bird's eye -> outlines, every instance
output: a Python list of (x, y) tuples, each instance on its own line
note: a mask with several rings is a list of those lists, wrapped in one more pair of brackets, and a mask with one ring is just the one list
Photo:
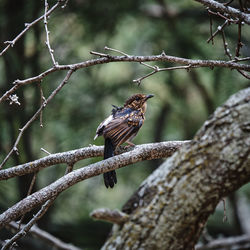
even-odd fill
[(138, 101), (140, 100), (140, 97), (136, 97), (135, 100)]

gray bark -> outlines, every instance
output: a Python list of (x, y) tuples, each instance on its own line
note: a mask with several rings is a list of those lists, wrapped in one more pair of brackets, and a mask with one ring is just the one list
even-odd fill
[(124, 206), (123, 211), (129, 214), (129, 220), (121, 226), (114, 225), (110, 238), (106, 242), (102, 249), (179, 249), (193, 249), (210, 214), (212, 214), (220, 200), (246, 183), (250, 181), (250, 87), (232, 96), (223, 106), (218, 108), (213, 115), (203, 126), (198, 132), (191, 143), (185, 145), (171, 157), (166, 160), (149, 178), (144, 181), (138, 190)]

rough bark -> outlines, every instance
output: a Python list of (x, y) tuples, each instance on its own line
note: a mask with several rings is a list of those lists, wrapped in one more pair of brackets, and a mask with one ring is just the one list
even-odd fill
[(138, 190), (125, 205), (123, 209), (130, 217), (129, 221), (120, 226), (114, 226), (110, 237), (105, 244), (102, 249), (172, 249), (176, 250), (181, 249), (193, 249), (210, 214), (215, 210), (216, 206), (221, 199), (250, 180), (250, 87), (232, 96), (223, 106), (218, 108), (213, 115), (203, 126), (197, 133), (192, 142), (184, 146), (171, 157), (166, 160), (149, 178), (145, 180)]

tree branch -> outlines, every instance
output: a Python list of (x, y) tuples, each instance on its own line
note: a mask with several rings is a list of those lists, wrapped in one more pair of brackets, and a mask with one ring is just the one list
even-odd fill
[(45, 2), (44, 20), (44, 23), (46, 35), (46, 39), (45, 43), (48, 48), (52, 61), (54, 66), (58, 65), (58, 62), (56, 62), (54, 57), (54, 53), (53, 49), (51, 49), (50, 41), (49, 37), (49, 33), (50, 33), (48, 28), (47, 13), (49, 7), (48, 2), (47, 0), (43, 1)]
[(202, 244), (198, 244), (195, 248), (195, 250), (208, 250), (217, 249), (224, 250), (228, 249), (241, 250), (246, 249), (246, 250), (250, 248), (250, 235), (243, 235), (241, 236), (231, 237), (219, 239), (214, 240), (204, 245)]
[[(24, 30), (17, 35), (14, 39), (10, 41), (7, 41), (4, 43), (8, 45), (1, 51), (0, 56), (2, 56), (9, 48), (14, 46), (17, 41), (33, 26), (40, 21), (44, 19), (44, 15), (42, 15), (42, 16), (38, 18), (31, 23), (26, 23), (25, 26), (26, 26)], [(58, 0), (56, 4), (49, 10), (46, 13), (46, 17), (52, 13), (63, 1), (64, 0)]]
[(168, 62), (175, 63), (183, 65), (188, 65), (189, 68), (208, 67), (212, 68), (217, 67), (227, 68), (234, 69), (239, 69), (244, 70), (250, 72), (250, 65), (245, 64), (241, 64), (234, 61), (212, 60), (196, 60), (178, 57), (166, 55), (165, 52), (159, 55), (145, 56), (114, 56), (101, 53), (101, 58), (88, 60), (80, 63), (64, 65), (57, 65), (47, 70), (36, 76), (23, 80), (19, 80), (19, 79), (14, 82), (14, 86), (0, 97), (0, 103), (5, 100), (13, 93), (19, 88), (24, 85), (31, 84), (31, 83), (40, 81), (48, 75), (53, 73), (57, 71), (68, 70), (73, 70), (75, 71), (80, 69), (89, 67), (100, 64), (104, 64), (114, 62), (151, 62), (155, 61), (162, 62)]
[[(6, 180), (14, 177), (32, 173), (36, 172), (44, 168), (54, 165), (64, 163), (69, 164), (73, 164), (81, 160), (93, 157), (103, 156), (103, 146), (91, 146), (83, 148), (69, 151), (61, 153), (51, 154), (50, 155), (31, 162), (26, 163), (3, 170), (0, 170), (0, 180)], [(132, 156), (138, 156), (143, 150), (144, 154), (144, 158), (148, 160), (153, 159), (168, 157), (172, 155), (178, 149), (183, 145), (191, 141), (167, 141), (169, 142), (154, 143), (138, 145), (133, 148), (124, 149), (123, 146), (116, 150), (116, 154), (120, 154), (126, 152), (131, 152)], [(160, 152), (157, 154), (152, 154), (151, 150), (152, 151), (156, 151), (156, 150)], [(128, 162), (130, 157), (126, 157)], [(139, 157), (137, 161), (140, 161)]]
[(27, 234), (31, 228), (36, 222), (37, 221), (46, 213), (48, 209), (52, 204), (56, 197), (53, 197), (45, 202), (41, 208), (36, 214), (27, 224), (22, 227), (20, 231), (19, 231), (9, 240), (7, 240), (6, 244), (3, 246), (1, 250), (5, 250), (11, 248), (11, 245), (17, 241), (19, 239)]
[(247, 14), (239, 10), (229, 6), (226, 6), (223, 4), (213, 0), (194, 0), (201, 3), (210, 8), (216, 9), (216, 10), (224, 13), (228, 13), (231, 16), (242, 20), (246, 23), (250, 25), (250, 14)]
[(63, 80), (58, 86), (42, 104), (38, 110), (23, 127), (20, 129), (18, 130), (20, 131), (16, 140), (12, 148), (8, 154), (4, 159), (0, 165), (0, 170), (11, 156), (13, 152), (16, 152), (18, 155), (18, 151), (17, 147), (22, 136), (24, 132), (37, 117), (39, 116), (41, 112), (46, 106), (55, 96), (68, 81), (71, 76), (73, 72), (73, 70), (69, 70)]
[(90, 165), (76, 170), (62, 177), (53, 183), (42, 189), (34, 193), (17, 203), (6, 211), (0, 215), (0, 228), (7, 224), (12, 220), (14, 220), (21, 216), (24, 212), (28, 212), (40, 204), (45, 202), (51, 198), (59, 195), (63, 191), (75, 184), (81, 181), (104, 173), (109, 171), (123, 167), (127, 165), (135, 163), (140, 161), (160, 158), (167, 157), (171, 155), (176, 151), (177, 147), (182, 145), (184, 142), (176, 142), (172, 149), (169, 146), (168, 142), (163, 143), (145, 144), (141, 146), (136, 146), (134, 150), (113, 157)]
[[(34, 225), (30, 228), (29, 233), (45, 242), (49, 243), (52, 246), (59, 249), (72, 250), (79, 250), (81, 249), (71, 244), (66, 243), (57, 238), (49, 233), (39, 228), (38, 226)], [(13, 221), (9, 223), (9, 224), (7, 227), (15, 230), (19, 230), (19, 225), (15, 222)], [(21, 230), (26, 225), (22, 224), (21, 226)]]

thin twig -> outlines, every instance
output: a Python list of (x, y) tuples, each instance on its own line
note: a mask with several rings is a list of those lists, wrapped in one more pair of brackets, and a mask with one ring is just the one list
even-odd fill
[(241, 70), (237, 70), (241, 75), (248, 79), (250, 79), (250, 74), (248, 74), (245, 72)]
[(37, 213), (19, 232), (14, 235), (11, 239), (7, 240), (6, 244), (3, 246), (1, 250), (5, 250), (9, 248), (13, 243), (22, 237), (26, 235), (31, 228), (36, 222), (37, 221), (45, 214), (48, 209), (52, 204), (56, 197), (55, 195), (54, 197), (53, 197), (45, 202), (42, 206), (40, 210)]
[(107, 50), (119, 53), (120, 54), (128, 57), (131, 56), (119, 50), (107, 47), (106, 45), (104, 48), (106, 50)]
[(228, 20), (226, 20), (222, 25), (217, 27), (217, 29), (207, 41), (208, 44), (219, 32), (221, 32), (228, 23)]
[[(42, 16), (38, 18), (31, 23), (26, 23), (25, 26), (26, 26), (24, 30), (16, 36), (13, 40), (9, 41), (7, 41), (4, 43), (8, 45), (1, 51), (0, 56), (2, 56), (9, 48), (14, 46), (17, 41), (24, 35), (27, 30), (28, 30), (34, 25), (43, 19), (44, 19), (44, 15), (42, 15)], [(49, 15), (61, 4), (62, 0), (58, 0), (56, 4), (49, 10), (46, 13), (47, 17)]]
[(222, 199), (223, 203), (223, 212), (224, 210), (223, 222), (226, 222), (227, 220), (226, 207), (226, 203), (225, 198)]
[[(79, 250), (81, 249), (71, 244), (66, 243), (57, 238), (49, 233), (39, 228), (38, 226), (34, 225), (33, 225), (30, 229), (28, 233), (37, 238), (45, 242), (50, 244), (54, 248), (60, 249), (75, 250)], [(12, 223), (11, 221), (7, 227), (7, 228), (13, 230), (13, 229), (16, 230), (18, 229), (18, 225), (16, 222), (12, 221)], [(21, 227), (21, 229), (26, 225), (22, 224)]]
[(154, 61), (163, 62), (168, 62), (194, 66), (197, 67), (218, 67), (234, 69), (238, 69), (246, 71), (250, 71), (250, 65), (244, 64), (240, 64), (235, 61), (234, 62), (230, 61), (214, 60), (196, 60), (178, 57), (166, 55), (165, 52), (159, 55), (145, 56), (113, 56), (106, 54), (101, 53), (92, 51), (91, 54), (97, 55), (101, 58), (89, 60), (82, 62), (74, 64), (62, 65), (55, 66), (47, 70), (36, 76), (23, 80), (17, 80), (13, 83), (16, 84), (9, 90), (4, 93), (0, 99), (0, 103), (5, 100), (20, 87), (31, 83), (40, 81), (48, 75), (53, 73), (57, 71), (66, 70), (76, 70), (89, 67), (100, 64), (105, 64), (113, 62), (156, 62)]
[(98, 52), (92, 51), (90, 51), (90, 54), (95, 55), (102, 57), (110, 58), (110, 55)]
[(223, 43), (225, 54), (230, 58), (228, 59), (232, 60), (232, 53), (231, 55), (230, 51), (228, 47), (228, 43), (226, 41), (224, 30), (221, 30), (221, 32)]
[[(26, 197), (30, 195), (34, 186), (37, 176), (38, 172), (35, 172), (33, 176), (32, 180), (30, 184), (29, 189), (27, 193)], [(18, 229), (19, 231), (23, 220), (25, 216), (25, 213), (24, 213), (18, 223), (19, 227), (20, 228)]]
[(18, 130), (20, 131), (18, 136), (12, 148), (6, 157), (5, 157), (0, 166), (0, 170), (2, 168), (12, 154), (14, 152), (18, 153), (18, 151), (17, 147), (22, 136), (24, 132), (30, 125), (39, 115), (40, 113), (46, 106), (55, 96), (60, 90), (67, 82), (72, 74), (74, 70), (69, 70), (67, 74), (64, 79), (58, 86), (51, 94), (48, 98), (49, 99), (45, 100), (38, 110), (23, 127), (20, 129)]
[(214, 42), (212, 34), (213, 35), (212, 29), (213, 30), (212, 26), (213, 28), (213, 21), (211, 15), (209, 11), (209, 10), (208, 8), (208, 12), (210, 24), (210, 37), (212, 37), (211, 40), (212, 41), (212, 45), (214, 45)]
[(217, 11), (218, 12), (215, 12), (211, 10), (208, 8), (208, 11), (209, 13), (222, 18), (225, 20), (226, 20), (230, 23), (236, 23), (239, 21), (235, 19), (233, 19), (226, 14), (224, 15)]
[(192, 68), (197, 68), (197, 66), (195, 65), (189, 65), (185, 66), (180, 66), (172, 67), (164, 68), (160, 68), (156, 66), (150, 66), (155, 70), (150, 73), (146, 75), (141, 77), (134, 80), (132, 81), (137, 83), (140, 84), (141, 82), (141, 81), (150, 76), (158, 72), (165, 71), (175, 70), (180, 69), (184, 69), (188, 70)]
[(231, 62), (237, 62), (250, 60), (250, 57), (238, 58), (236, 56), (234, 60), (231, 60)]
[(46, 154), (50, 155), (52, 154), (43, 148), (41, 148), (41, 151), (45, 152)]
[(238, 57), (240, 56), (240, 50), (243, 45), (241, 41), (241, 30), (242, 24), (241, 20), (239, 20), (238, 25), (238, 40), (236, 49), (235, 56)]
[(54, 67), (55, 66), (59, 65), (57, 64), (59, 63), (55, 61), (54, 54), (54, 50), (51, 49), (50, 41), (49, 37), (49, 33), (50, 33), (48, 29), (47, 13), (49, 7), (48, 4), (47, 0), (43, 1), (45, 2), (44, 20), (44, 23), (46, 35), (46, 39), (45, 43), (48, 48)]
[[(3, 246), (2, 250), (6, 249), (11, 245), (17, 240), (26, 235), (27, 232), (30, 231), (31, 227), (43, 216), (54, 201), (56, 199), (57, 195), (55, 195), (44, 203), (44, 204), (34, 217), (25, 225), (23, 226), (21, 230), (20, 231), (21, 224), (24, 218), (25, 214), (25, 211), (23, 214), (21, 218), (20, 222), (18, 222), (19, 226), (18, 233), (17, 233), (9, 240), (7, 240), (7, 243)], [(38, 172), (36, 172), (33, 177), (27, 196), (29, 196), (30, 195), (36, 179), (37, 173)], [(66, 175), (71, 172), (73, 168), (73, 164), (68, 164), (65, 174)]]
[[(43, 102), (47, 100), (46, 99), (44, 96), (42, 88), (40, 83), (39, 81), (38, 85), (40, 93), (40, 104), (42, 107)], [(41, 111), (40, 116), (40, 126), (42, 129), (43, 125), (43, 111)]]
[(227, 6), (231, 4), (234, 0), (230, 0), (230, 1), (226, 3), (222, 3), (226, 6)]
[(244, 234), (246, 235), (235, 236), (224, 238), (215, 239), (211, 241), (206, 244), (202, 244), (200, 243), (195, 246), (195, 250), (214, 250), (219, 249), (224, 250), (229, 249), (240, 250), (244, 250), (242, 249), (248, 250), (250, 245), (250, 235)]
[(250, 15), (243, 12), (235, 8), (228, 6), (226, 6), (222, 3), (216, 2), (218, 1), (210, 0), (194, 0), (203, 4), (207, 7), (215, 9), (220, 12), (222, 13), (226, 13), (228, 14), (232, 17), (240, 19), (244, 21), (245, 23), (250, 24)]

